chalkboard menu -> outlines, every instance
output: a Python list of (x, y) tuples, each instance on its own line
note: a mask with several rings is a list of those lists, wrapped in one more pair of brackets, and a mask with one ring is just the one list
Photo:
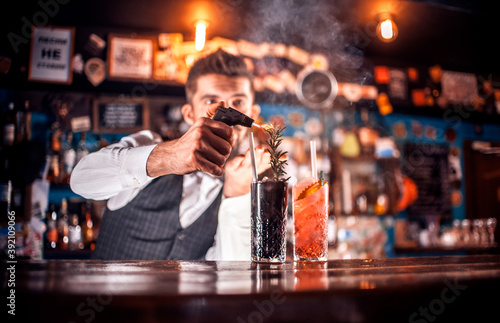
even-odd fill
[(107, 98), (105, 99), (97, 99), (94, 105), (94, 130), (100, 132), (129, 133), (148, 128), (149, 124), (149, 112), (147, 102), (146, 100), (136, 100), (120, 98)]
[(414, 181), (418, 188), (418, 198), (407, 210), (410, 217), (414, 220), (420, 219), (425, 216), (440, 215), (442, 220), (447, 221), (451, 220), (451, 213), (450, 186), (448, 174), (448, 157), (449, 149), (447, 146), (431, 144), (406, 143), (404, 150), (405, 163), (403, 169), (404, 173)]

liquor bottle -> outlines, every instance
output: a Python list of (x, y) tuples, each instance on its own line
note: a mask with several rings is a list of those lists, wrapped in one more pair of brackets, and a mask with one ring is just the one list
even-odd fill
[(373, 157), (375, 150), (375, 143), (379, 135), (370, 122), (369, 113), (367, 109), (361, 109), (361, 124), (358, 130), (358, 136), (361, 147), (361, 154), (367, 157)]
[(386, 186), (384, 182), (383, 177), (379, 175), (377, 175), (377, 197), (375, 203), (374, 210), (374, 214), (377, 215), (386, 215), (389, 209), (389, 202), (390, 204), (389, 198), (386, 192)]
[(89, 150), (86, 141), (86, 134), (84, 133), (82, 133), (80, 141), (79, 141), (76, 153), (76, 163), (78, 163), (81, 159), (89, 154)]
[(81, 228), (79, 224), (79, 219), (77, 214), (73, 214), (71, 218), (71, 220), (70, 224), (68, 228), (68, 235), (69, 239), (68, 244), (68, 249), (73, 251), (83, 249), (84, 246), (82, 236), (82, 232)]
[(69, 233), (68, 212), (67, 203), (66, 199), (62, 199), (57, 224), (58, 241), (57, 245), (58, 249), (63, 250), (67, 250), (69, 241)]
[(345, 111), (345, 116), (343, 119), (342, 126), (344, 130), (344, 134), (339, 149), (341, 156), (349, 158), (355, 158), (359, 156), (361, 150), (355, 127), (354, 112), (352, 111)]
[(60, 138), (62, 132), (60, 128), (59, 123), (55, 122), (51, 127), (50, 151), (52, 155), (59, 155), (61, 149), (61, 145)]
[(361, 178), (360, 179), (357, 189), (358, 192), (354, 199), (354, 203), (353, 214), (358, 215), (365, 215), (367, 214), (368, 206), (368, 199), (367, 195), (368, 195), (366, 182), (367, 184), (369, 179)]
[(21, 142), (28, 141), (29, 139), (27, 135), (28, 128), (27, 123), (27, 118), (29, 103), (27, 105), (25, 102), (25, 106), (23, 110), (22, 108), (17, 109), (16, 114), (16, 121), (15, 142), (16, 144)]
[(48, 212), (47, 211), (46, 220), (46, 225), (47, 229), (46, 232), (45, 247), (47, 250), (51, 250), (56, 249), (57, 245), (58, 238), (57, 223), (57, 214), (55, 210), (55, 206), (51, 205)]
[(8, 110), (5, 116), (5, 120), (3, 123), (3, 145), (5, 146), (12, 147), (15, 141), (16, 128), (15, 130), (16, 122), (16, 113), (14, 109), (14, 103), (10, 102), (8, 106)]
[(50, 145), (50, 151), (47, 157), (47, 161), (49, 169), (48, 170), (47, 180), (51, 182), (56, 182), (56, 183), (60, 182), (61, 178), (60, 160), (61, 146), (60, 137), (62, 132), (61, 131), (58, 123), (56, 122), (51, 126)]
[(48, 155), (47, 158), (47, 163), (48, 163), (47, 167), (49, 167), (48, 173), (47, 176), (47, 180), (51, 182), (55, 182), (56, 183), (60, 181), (61, 172), (60, 169), (59, 156), (57, 155)]
[(354, 131), (346, 131), (344, 135), (344, 138), (339, 150), (341, 155), (345, 157), (351, 158), (355, 158), (359, 156), (360, 154), (360, 147), (359, 142), (356, 135)]
[(85, 219), (82, 225), (83, 240), (85, 248), (90, 248), (88, 249), (93, 250), (94, 244), (94, 227), (91, 214), (91, 206), (90, 202), (87, 202), (85, 208)]
[(61, 158), (62, 166), (62, 181), (67, 182), (70, 176), (72, 171), (75, 164), (76, 157), (76, 153), (72, 145), (73, 137), (72, 132), (68, 132), (67, 136), (62, 142)]
[(22, 133), (23, 140), (29, 141), (31, 140), (32, 130), (32, 113), (30, 109), (30, 105), (29, 100), (26, 100), (24, 106), (24, 129)]

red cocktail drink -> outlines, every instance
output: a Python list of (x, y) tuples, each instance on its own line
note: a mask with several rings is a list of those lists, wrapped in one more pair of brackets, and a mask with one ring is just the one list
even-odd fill
[(294, 229), (294, 261), (326, 261), (328, 257), (328, 207), (329, 199), (328, 182), (309, 177), (302, 180), (295, 185), (293, 189), (293, 207)]

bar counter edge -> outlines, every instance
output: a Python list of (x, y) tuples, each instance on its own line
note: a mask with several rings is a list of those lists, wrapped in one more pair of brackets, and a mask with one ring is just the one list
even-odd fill
[(160, 261), (34, 260), (2, 261), (2, 288), (6, 294), (4, 312), (8, 313), (14, 295), (15, 317), (9, 313), (8, 318), (18, 320), (62, 322), (107, 322), (119, 320), (126, 322), (362, 322), (446, 322), (471, 320), (485, 322), (498, 320), (498, 292), (500, 288), (500, 255), (476, 255), (470, 256), (415, 257), (405, 258), (334, 260), (322, 263), (301, 263), (265, 264), (241, 261), (237, 262), (219, 261)]

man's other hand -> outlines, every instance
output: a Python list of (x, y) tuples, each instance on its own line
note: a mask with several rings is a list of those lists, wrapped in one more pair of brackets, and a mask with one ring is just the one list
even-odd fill
[[(246, 194), (250, 192), (250, 185), (252, 181), (252, 168), (250, 150), (247, 150), (246, 154), (237, 156), (228, 161), (225, 168), (225, 179), (223, 191), (223, 195), (226, 197), (234, 197)], [(258, 147), (255, 151), (257, 171), (259, 174), (270, 168), (270, 155), (264, 147)]]

